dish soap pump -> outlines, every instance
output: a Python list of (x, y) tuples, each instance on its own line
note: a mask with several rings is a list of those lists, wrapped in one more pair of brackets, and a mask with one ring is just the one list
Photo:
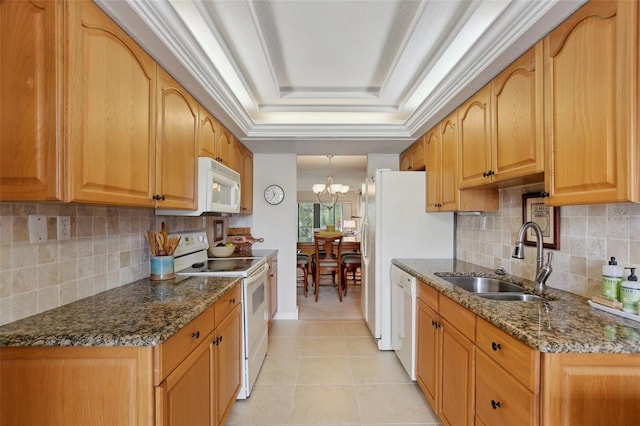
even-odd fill
[(621, 301), (623, 305), (622, 310), (629, 313), (638, 314), (638, 302), (640, 302), (640, 284), (634, 273), (636, 268), (632, 267), (626, 267), (632, 271), (631, 272), (626, 281), (622, 282), (620, 292)]
[(602, 296), (612, 300), (619, 300), (620, 292), (620, 285), (623, 280), (624, 271), (622, 267), (617, 266), (617, 262), (615, 257), (611, 257), (607, 265), (602, 266)]

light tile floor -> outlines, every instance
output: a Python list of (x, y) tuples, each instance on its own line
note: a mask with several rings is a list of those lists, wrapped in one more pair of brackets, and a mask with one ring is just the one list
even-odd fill
[[(227, 421), (227, 425), (419, 425), (436, 425), (440, 424), (417, 385), (411, 381), (393, 351), (378, 351), (361, 316), (353, 319), (336, 319), (345, 308), (338, 300), (337, 295), (329, 286), (319, 295), (334, 306), (335, 313), (334, 318), (305, 318), (304, 309), (314, 299), (299, 297), (300, 319), (296, 321), (275, 320), (270, 331), (269, 352), (250, 398), (237, 401)], [(358, 306), (360, 296), (359, 289), (355, 288), (343, 301)], [(330, 303), (331, 297), (335, 297), (335, 303)], [(323, 308), (322, 312), (325, 316), (328, 311)]]

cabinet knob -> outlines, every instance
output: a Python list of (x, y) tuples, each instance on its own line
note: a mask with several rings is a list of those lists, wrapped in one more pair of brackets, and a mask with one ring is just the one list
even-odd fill
[(499, 350), (500, 348), (501, 350), (501, 344), (494, 342), (492, 342), (492, 349), (495, 351)]
[(193, 336), (196, 340), (197, 339), (201, 336), (200, 335), (199, 331), (194, 332), (192, 334), (192, 338)]
[(236, 300), (237, 299), (234, 298), (230, 299), (230, 303), (233, 304), (237, 303), (236, 302)]
[(491, 400), (491, 403), (492, 407), (494, 410), (501, 407), (501, 403), (499, 401)]

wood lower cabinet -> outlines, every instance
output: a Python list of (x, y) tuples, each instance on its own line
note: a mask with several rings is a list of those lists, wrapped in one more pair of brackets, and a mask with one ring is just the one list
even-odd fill
[(546, 161), (545, 188), (550, 195), (545, 202), (551, 205), (587, 204), (638, 201), (638, 174), (636, 166), (639, 158), (636, 129), (638, 98), (637, 88), (638, 72), (638, 2), (625, 0), (613, 1), (591, 0), (544, 38), (544, 87), (546, 135), (545, 140)]
[(113, 426), (166, 426), (223, 425), (236, 399), (240, 387), (241, 373), (241, 287), (237, 285), (205, 311), (160, 345), (137, 347), (133, 346), (37, 347), (2, 347), (0, 353), (0, 423), (4, 426), (30, 426), (53, 425), (76, 426), (96, 425)]
[(599, 425), (618, 426), (640, 424), (640, 411), (638, 405), (640, 398), (640, 359), (638, 354), (554, 354), (542, 353), (542, 425), (548, 426)]
[(278, 307), (278, 264), (277, 255), (273, 257), (268, 259), (269, 266), (268, 279), (268, 285), (269, 303), (268, 307), (269, 311), (269, 328), (271, 325), (274, 317), (277, 311)]
[[(475, 346), (466, 334), (475, 335), (475, 316), (456, 303), (441, 295), (424, 283), (419, 282), (418, 295), (416, 373), (418, 383), (432, 407), (445, 425), (472, 425), (474, 420)], [(459, 321), (460, 330), (451, 324)], [(446, 317), (451, 318), (451, 322), (447, 321)]]
[(62, 141), (61, 137), (62, 113), (59, 107), (62, 103), (63, 62), (62, 57), (64, 41), (62, 36), (63, 18), (63, 3), (59, 1), (2, 1), (0, 5), (0, 95), (0, 152), (0, 201), (61, 200), (63, 195), (60, 180), (62, 176)]
[(163, 382), (160, 386), (156, 387), (156, 411), (157, 425), (162, 426), (209, 426), (213, 424), (212, 420), (215, 416), (212, 403), (214, 397), (212, 360), (213, 354), (212, 343), (207, 343), (215, 340), (215, 333), (211, 333), (202, 339), (204, 343), (200, 345), (183, 360), (179, 365)]
[(216, 328), (215, 337), (211, 344), (214, 378), (214, 385), (215, 415), (212, 417), (217, 425), (223, 426), (232, 408), (240, 389), (241, 373), (241, 313), (241, 307), (239, 303)]

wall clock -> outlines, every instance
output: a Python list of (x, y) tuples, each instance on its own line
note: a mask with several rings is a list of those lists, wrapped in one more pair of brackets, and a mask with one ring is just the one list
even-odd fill
[(265, 190), (264, 197), (267, 202), (272, 205), (278, 205), (283, 201), (284, 197), (284, 191), (282, 187), (278, 185), (273, 184), (268, 186)]

